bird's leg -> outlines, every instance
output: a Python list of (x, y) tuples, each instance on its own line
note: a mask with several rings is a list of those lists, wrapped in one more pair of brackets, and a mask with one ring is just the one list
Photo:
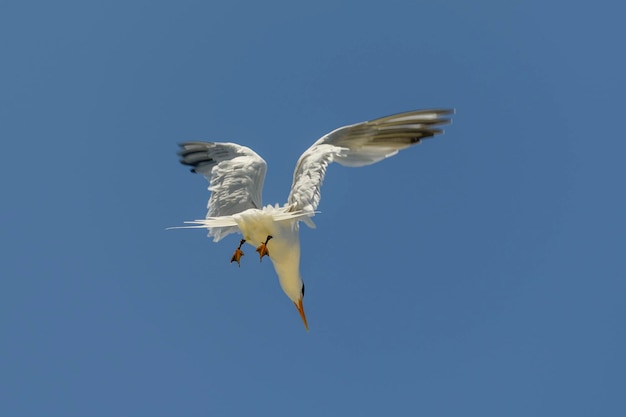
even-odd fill
[(244, 253), (241, 249), (242, 245), (247, 241), (245, 239), (241, 239), (240, 243), (238, 247), (235, 251), (231, 259), (230, 263), (234, 262), (238, 262), (237, 263), (240, 268), (240, 260)]
[(273, 238), (271, 235), (268, 235), (266, 241), (256, 248), (256, 252), (258, 252), (260, 256), (260, 260), (261, 262), (264, 256), (269, 256), (269, 253), (266, 245), (269, 241), (269, 240)]

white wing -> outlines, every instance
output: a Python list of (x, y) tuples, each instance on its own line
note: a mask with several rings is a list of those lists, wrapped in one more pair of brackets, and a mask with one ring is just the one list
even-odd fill
[[(249, 148), (232, 143), (190, 142), (181, 143), (179, 154), (181, 163), (192, 167), (191, 171), (202, 175), (208, 180), (211, 196), (208, 202), (208, 211), (206, 217), (211, 218), (236, 214), (251, 208), (262, 208), (262, 190), (266, 172), (266, 162), (257, 154)], [(209, 229), (209, 234), (216, 241), (229, 234), (238, 231), (237, 227)]]
[(327, 166), (334, 161), (344, 166), (357, 167), (368, 165), (394, 155), (400, 150), (419, 143), (422, 139), (434, 136), (444, 132), (439, 127), (444, 124), (449, 123), (450, 119), (442, 117), (453, 113), (453, 110), (422, 110), (402, 113), (339, 128), (322, 137), (301, 155), (297, 163), (288, 202), (291, 210), (301, 210), (312, 214), (316, 209), (320, 201), (320, 191)]

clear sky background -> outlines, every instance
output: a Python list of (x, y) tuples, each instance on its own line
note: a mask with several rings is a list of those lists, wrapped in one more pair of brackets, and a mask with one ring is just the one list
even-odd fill
[[(486, 1), (412, 2), (310, 2), (4, 1), (0, 5), (0, 179), (2, 183), (0, 289), (0, 415), (5, 416), (512, 416), (626, 416), (626, 265), (624, 171), (624, 9), (615, 2)], [(334, 165), (328, 170), (315, 231), (302, 226), (302, 274), (307, 286), (305, 304), (311, 331), (306, 333), (295, 308), (281, 290), (270, 262), (260, 263), (249, 247), (240, 268), (228, 263), (239, 238), (233, 235), (215, 245), (200, 230), (168, 231), (164, 228), (204, 216), (208, 193), (204, 179), (189, 173), (176, 159), (177, 142), (192, 140), (232, 141), (252, 147), (269, 162), (264, 203), (285, 203), (297, 157), (316, 139), (336, 127), (403, 111), (431, 107), (455, 107), (457, 114), (445, 134), (371, 167), (352, 169)]]

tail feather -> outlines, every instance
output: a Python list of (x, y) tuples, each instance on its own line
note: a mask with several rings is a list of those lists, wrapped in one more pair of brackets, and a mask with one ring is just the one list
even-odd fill
[[(234, 232), (238, 226), (236, 218), (239, 215), (229, 215), (231, 216), (210, 217), (203, 219), (188, 221), (184, 221), (185, 226), (177, 226), (165, 228), (166, 230), (183, 229), (208, 229), (211, 236), (215, 236), (218, 239), (226, 235), (218, 232), (221, 230), (225, 232), (229, 228), (233, 228), (228, 233)], [(315, 227), (310, 219), (315, 213), (307, 212), (301, 210), (292, 212), (286, 211), (282, 211), (273, 213), (273, 217), (274, 221), (283, 221), (294, 220), (303, 221), (311, 227)]]

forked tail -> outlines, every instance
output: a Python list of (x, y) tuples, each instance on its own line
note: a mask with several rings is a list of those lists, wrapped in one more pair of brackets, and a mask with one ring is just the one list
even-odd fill
[[(217, 242), (227, 235), (239, 231), (238, 223), (236, 219), (240, 214), (233, 215), (214, 217), (184, 222), (185, 226), (177, 226), (165, 228), (166, 230), (181, 229), (207, 229), (210, 236), (214, 237), (214, 241)], [(281, 210), (272, 213), (272, 219), (277, 222), (292, 220), (301, 221), (305, 221), (308, 225), (312, 225), (310, 218), (313, 214), (309, 212), (299, 211), (290, 212)]]

